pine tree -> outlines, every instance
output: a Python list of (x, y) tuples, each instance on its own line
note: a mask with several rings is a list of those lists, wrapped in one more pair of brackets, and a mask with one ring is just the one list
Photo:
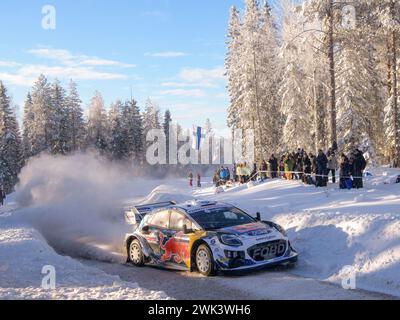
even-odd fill
[(124, 140), (126, 144), (126, 149), (128, 152), (128, 158), (134, 161), (135, 164), (141, 164), (143, 160), (144, 156), (144, 143), (145, 139), (144, 134), (143, 119), (136, 101), (133, 98), (125, 103), (123, 113), (123, 119), (122, 123)]
[(104, 101), (101, 94), (97, 90), (94, 96), (91, 100), (89, 107), (89, 112), (87, 134), (87, 144), (89, 148), (93, 148), (101, 154), (105, 154), (107, 150), (107, 117), (104, 105)]
[(125, 141), (123, 134), (122, 117), (123, 107), (122, 102), (119, 100), (112, 104), (108, 114), (108, 149), (111, 159), (116, 160), (121, 160), (127, 157), (128, 151), (126, 147)]
[(62, 87), (60, 82), (56, 79), (51, 87), (51, 92), (50, 96), (51, 102), (51, 114), (50, 118), (51, 142), (51, 150), (53, 154), (58, 154), (65, 155), (69, 153), (71, 149), (70, 143), (71, 139), (70, 135), (71, 133), (69, 125), (70, 125), (70, 117), (69, 110), (66, 104), (66, 96), (65, 89)]
[(32, 110), (34, 117), (34, 121), (31, 134), (32, 140), (31, 155), (34, 156), (39, 154), (44, 151), (51, 151), (52, 143), (52, 135), (54, 132), (54, 114), (51, 101), (51, 88), (44, 75), (40, 75), (40, 76), (32, 88)]
[(85, 125), (83, 115), (83, 111), (81, 106), (82, 102), (79, 96), (76, 83), (71, 80), (69, 86), (69, 92), (66, 101), (67, 108), (69, 115), (70, 142), (71, 150), (73, 152), (85, 149), (85, 136), (86, 134), (85, 129)]
[(159, 108), (156, 103), (149, 98), (146, 102), (145, 109), (143, 116), (144, 138), (144, 144), (146, 148), (150, 145), (151, 145), (151, 142), (146, 142), (147, 136), (150, 130), (162, 130), (160, 122), (160, 112)]
[(172, 119), (171, 112), (168, 110), (166, 110), (164, 116), (163, 128), (166, 139), (166, 153), (167, 163), (169, 163), (169, 152), (170, 134), (170, 129), (172, 121)]
[(25, 103), (24, 107), (23, 124), (23, 149), (24, 159), (26, 160), (32, 156), (33, 138), (34, 126), (35, 118), (33, 110), (32, 98), (29, 92), (28, 94)]
[(6, 193), (11, 192), (17, 182), (22, 163), (22, 145), (17, 121), (15, 113), (12, 109), (10, 100), (5, 87), (0, 80), (0, 185), (3, 186)]
[(375, 154), (379, 140), (379, 135), (377, 132), (383, 125), (379, 110), (383, 109), (383, 102), (380, 93), (380, 89), (381, 81), (377, 66), (377, 61), (373, 41), (374, 34), (369, 29), (369, 25), (370, 7), (363, 7), (364, 2), (360, 2), (358, 9), (358, 26), (347, 30), (342, 30), (342, 39), (337, 67), (338, 71), (337, 79), (338, 83), (338, 102), (337, 106), (338, 112), (338, 135), (339, 149), (345, 151), (352, 150), (358, 148), (368, 153), (370, 158), (376, 159)]
[(391, 164), (396, 167), (400, 166), (400, 114), (399, 106), (400, 100), (399, 77), (400, 51), (399, 47), (400, 39), (400, 21), (398, 17), (400, 16), (400, 3), (395, 0), (388, 0), (376, 1), (368, 0), (367, 2), (374, 12), (379, 24), (377, 28), (379, 37), (387, 39), (387, 52), (382, 54), (387, 62), (388, 70), (388, 75), (387, 79), (388, 85), (388, 99), (384, 112), (384, 121), (386, 129), (386, 152), (389, 156), (391, 160)]
[(285, 123), (282, 130), (282, 139), (283, 149), (292, 150), (299, 148), (309, 147), (311, 139), (312, 117), (312, 111), (307, 101), (307, 87), (306, 74), (302, 64), (303, 60), (299, 58), (303, 53), (302, 43), (301, 39), (296, 39), (295, 36), (301, 23), (301, 18), (295, 10), (293, 6), (288, 6), (286, 9), (283, 30), (284, 45), (282, 49), (282, 55), (286, 65), (284, 72), (280, 90), (281, 97), (281, 111), (285, 118)]
[(228, 126), (233, 129), (241, 127), (240, 122), (240, 115), (242, 102), (241, 73), (242, 69), (241, 60), (241, 53), (243, 42), (241, 31), (241, 24), (238, 10), (233, 6), (230, 13), (230, 20), (228, 30), (228, 51), (226, 61), (226, 66), (228, 82), (228, 88), (231, 100), (228, 110)]

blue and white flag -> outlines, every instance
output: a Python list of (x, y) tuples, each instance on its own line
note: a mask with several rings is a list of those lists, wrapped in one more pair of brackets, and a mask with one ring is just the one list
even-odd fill
[(193, 127), (192, 142), (192, 148), (198, 151), (200, 151), (203, 140), (205, 137), (204, 133), (203, 135), (203, 130), (201, 127), (195, 126)]

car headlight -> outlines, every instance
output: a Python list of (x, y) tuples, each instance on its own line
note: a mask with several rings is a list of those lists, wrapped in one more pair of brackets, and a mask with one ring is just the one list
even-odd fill
[(219, 236), (220, 242), (226, 245), (231, 246), (238, 247), (243, 245), (242, 241), (236, 236), (234, 235), (227, 234), (223, 234)]

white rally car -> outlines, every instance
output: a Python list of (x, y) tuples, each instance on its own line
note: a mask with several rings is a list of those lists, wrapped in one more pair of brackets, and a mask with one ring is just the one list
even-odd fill
[(147, 264), (182, 270), (198, 271), (202, 274), (208, 276), (219, 270), (230, 271), (253, 269), (270, 265), (293, 264), (297, 261), (298, 254), (292, 246), (284, 229), (275, 223), (261, 220), (259, 213), (256, 219), (230, 204), (205, 201), (194, 201), (181, 204), (177, 204), (173, 202), (159, 203), (135, 207), (132, 211), (128, 212), (127, 217), (135, 226), (134, 232), (126, 236), (125, 245), (129, 262), (137, 266), (142, 266)]

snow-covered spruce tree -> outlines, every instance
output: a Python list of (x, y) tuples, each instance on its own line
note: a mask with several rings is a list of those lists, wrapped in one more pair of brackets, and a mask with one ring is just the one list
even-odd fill
[(228, 109), (228, 126), (233, 129), (240, 128), (240, 115), (242, 103), (242, 85), (241, 72), (243, 71), (241, 61), (241, 50), (243, 49), (243, 45), (241, 31), (241, 25), (239, 13), (235, 6), (232, 6), (230, 14), (230, 20), (228, 30), (228, 43), (227, 41), (228, 50), (226, 60), (226, 68), (228, 83), (228, 88), (230, 95), (230, 105)]
[(81, 106), (82, 102), (79, 96), (76, 83), (71, 80), (69, 84), (69, 90), (68, 94), (66, 98), (66, 107), (68, 111), (69, 117), (70, 141), (70, 148), (72, 152), (83, 150), (85, 147), (85, 137), (86, 139), (85, 125), (83, 113), (83, 110)]
[(54, 114), (51, 101), (51, 88), (45, 76), (41, 74), (40, 76), (33, 86), (31, 95), (32, 99), (32, 111), (34, 115), (34, 121), (32, 126), (31, 139), (31, 155), (34, 156), (39, 154), (44, 151), (48, 151), (51, 152), (52, 142), (52, 136), (54, 132)]
[(23, 135), (22, 139), (23, 143), (23, 150), (24, 160), (26, 160), (32, 156), (33, 137), (35, 116), (34, 118), (34, 116), (32, 100), (31, 95), (29, 92), (25, 101), (23, 119)]
[(87, 130), (87, 144), (88, 148), (93, 148), (101, 154), (106, 154), (107, 148), (107, 117), (104, 105), (104, 101), (101, 94), (96, 91), (94, 96), (91, 100), (89, 107), (89, 112)]
[(375, 117), (376, 113), (375, 110), (382, 107), (383, 103), (380, 98), (379, 88), (381, 84), (375, 56), (375, 51), (372, 45), (372, 36), (367, 27), (368, 8), (363, 8), (361, 4), (358, 8), (358, 17), (357, 26), (347, 29), (341, 31), (340, 51), (337, 65), (338, 69), (337, 82), (338, 80), (338, 99), (337, 103), (338, 115), (338, 124), (339, 150), (346, 152), (358, 148), (370, 154), (371, 158), (376, 159), (375, 150), (374, 127), (382, 127), (382, 124), (376, 123), (379, 119)]
[(253, 129), (255, 136), (255, 155), (259, 160), (278, 148), (280, 118), (279, 107), (280, 100), (278, 94), (279, 75), (278, 41), (273, 19), (268, 4), (261, 8), (256, 0), (246, 0), (244, 18), (241, 24), (236, 10), (232, 8), (229, 32), (229, 50), (227, 60), (227, 71), (229, 82), (229, 90), (231, 98), (231, 104), (228, 112), (229, 116), (228, 123), (232, 129)]
[(157, 130), (161, 130), (162, 128), (160, 120), (160, 111), (158, 105), (153, 101), (149, 98), (146, 102), (144, 111), (143, 116), (144, 139), (144, 145), (147, 150), (148, 146), (152, 144), (152, 142), (147, 142), (146, 140), (148, 132), (155, 129)]
[(320, 26), (316, 29), (304, 30), (307, 32), (322, 32), (326, 35), (323, 40), (325, 43), (325, 47), (323, 51), (327, 57), (325, 69), (329, 74), (329, 119), (330, 145), (332, 146), (337, 144), (337, 109), (336, 111), (337, 103), (336, 90), (337, 86), (336, 82), (337, 72), (336, 61), (337, 63), (337, 58), (335, 54), (335, 49), (337, 42), (338, 35), (336, 32), (342, 21), (341, 18), (341, 9), (347, 3), (343, 3), (333, 0), (305, 0), (303, 7), (303, 14), (310, 23), (317, 21)]
[(108, 151), (109, 155), (112, 160), (122, 160), (127, 158), (128, 152), (123, 134), (122, 120), (123, 104), (119, 100), (112, 104), (108, 113), (108, 121), (107, 125), (108, 133)]
[(136, 101), (133, 98), (125, 103), (123, 111), (122, 123), (123, 133), (123, 138), (125, 142), (128, 153), (128, 158), (133, 161), (135, 165), (141, 164), (144, 158), (144, 141), (145, 139), (144, 134), (143, 121), (141, 113)]
[(164, 116), (163, 128), (166, 139), (166, 153), (167, 163), (169, 163), (169, 152), (170, 134), (170, 129), (172, 121), (172, 118), (170, 110), (166, 110)]
[(69, 110), (66, 104), (66, 93), (60, 82), (56, 79), (51, 87), (51, 117), (50, 122), (51, 138), (51, 152), (54, 154), (58, 154), (65, 155), (69, 153), (71, 149), (70, 140), (71, 142), (70, 117)]
[(303, 148), (309, 148), (312, 138), (311, 134), (313, 125), (312, 120), (312, 104), (307, 103), (307, 85), (311, 84), (306, 79), (306, 75), (301, 64), (302, 60), (300, 57), (304, 53), (301, 47), (303, 44), (301, 38), (296, 38), (296, 33), (298, 33), (301, 25), (301, 19), (293, 6), (287, 6), (285, 12), (285, 16), (283, 28), (283, 36), (284, 44), (282, 48), (282, 54), (284, 62), (286, 66), (281, 84), (280, 92), (282, 98), (281, 111), (285, 118), (285, 123), (282, 132), (282, 145), (287, 150), (295, 150), (300, 147)]
[(386, 131), (386, 153), (389, 157), (393, 166), (400, 167), (400, 123), (399, 106), (400, 102), (399, 91), (399, 87), (400, 41), (400, 3), (396, 0), (387, 0), (377, 1), (367, 0), (367, 2), (374, 11), (376, 19), (379, 23), (378, 29), (378, 36), (387, 40), (387, 52), (381, 54), (382, 60), (387, 61), (387, 69), (388, 100), (384, 111), (384, 120)]
[(0, 80), (0, 185), (3, 186), (6, 193), (10, 193), (16, 184), (22, 163), (22, 144), (16, 116), (11, 106), (11, 102), (6, 89), (2, 82)]

